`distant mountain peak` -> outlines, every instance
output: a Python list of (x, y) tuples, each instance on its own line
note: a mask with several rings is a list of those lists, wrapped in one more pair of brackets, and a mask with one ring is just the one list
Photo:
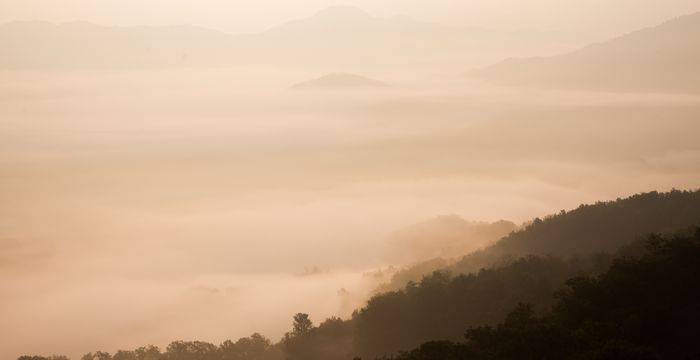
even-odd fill
[(328, 7), (314, 14), (311, 18), (324, 19), (366, 19), (371, 17), (371, 15), (363, 10), (359, 8), (351, 6), (341, 5), (334, 6)]

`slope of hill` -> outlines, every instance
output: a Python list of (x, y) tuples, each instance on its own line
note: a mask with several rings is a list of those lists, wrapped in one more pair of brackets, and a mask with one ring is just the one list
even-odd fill
[(359, 88), (379, 88), (386, 87), (389, 85), (383, 82), (358, 75), (347, 73), (331, 73), (318, 78), (293, 85), (293, 88), (300, 89), (336, 89)]
[[(355, 352), (368, 358), (387, 355), (402, 349), (407, 349), (429, 340), (454, 339), (461, 337), (466, 327), (495, 323), (503, 319), (509, 310), (522, 302), (533, 304), (538, 312), (546, 311), (555, 302), (551, 296), (569, 277), (604, 272), (612, 259), (611, 254), (618, 256), (635, 256), (640, 243), (651, 233), (673, 233), (700, 226), (700, 191), (674, 191), (666, 193), (650, 192), (612, 201), (580, 206), (574, 210), (535, 220), (523, 230), (512, 233), (486, 249), (467, 256), (452, 266), (405, 286), (403, 290), (377, 295), (370, 300), (367, 306), (355, 313), (352, 320), (354, 332), (350, 334)], [(468, 275), (450, 276), (459, 273)]]
[(483, 247), (491, 244), (503, 237), (516, 230), (517, 226), (511, 222), (502, 220), (491, 223), (487, 222), (468, 221), (456, 215), (446, 215), (418, 223), (401, 229), (393, 233), (389, 239), (391, 256), (398, 263), (407, 263), (441, 257), (446, 258), (464, 255)]
[[(585, 256), (597, 253), (615, 251), (621, 247), (651, 233), (668, 233), (691, 226), (700, 225), (700, 190), (692, 191), (682, 191), (674, 190), (667, 193), (652, 192), (635, 195), (627, 198), (581, 206), (573, 210), (537, 219), (522, 229), (506, 236), (492, 245), (451, 262), (447, 269), (455, 273), (464, 273), (477, 272), (481, 269), (493, 267), (523, 256), (536, 255), (567, 257), (574, 256)], [(404, 287), (407, 280), (419, 281), (421, 276), (425, 274), (426, 264), (417, 264), (415, 272), (410, 268), (404, 271), (396, 273), (389, 284), (384, 285), (379, 289), (396, 289)], [(413, 278), (406, 277), (409, 273)]]
[(654, 192), (638, 194), (627, 198), (581, 206), (574, 210), (546, 217), (542, 220), (538, 218), (522, 230), (508, 235), (490, 247), (466, 256), (450, 267), (454, 271), (460, 273), (472, 272), (514, 258), (530, 255), (576, 256), (601, 252), (611, 252), (639, 238), (651, 233), (668, 233), (691, 226), (700, 225), (700, 190), (692, 191), (673, 190), (667, 193)]
[(552, 311), (540, 317), (527, 305), (519, 305), (497, 326), (472, 327), (465, 332), (467, 342), (431, 341), (410, 352), (405, 352), (394, 359), (401, 360), (444, 359), (609, 359), (690, 359), (700, 355), (700, 346), (693, 334), (700, 316), (700, 293), (696, 286), (691, 286), (700, 274), (700, 229), (694, 235), (680, 236), (668, 239), (653, 239), (642, 257), (620, 259), (604, 274), (598, 277), (578, 277), (568, 281), (566, 290), (560, 293)]
[(700, 36), (700, 12), (671, 20), (658, 26), (644, 29), (601, 43), (591, 45), (570, 53), (558, 56), (512, 59), (475, 72), (474, 76), (504, 84), (618, 91), (685, 92), (700, 92), (700, 44), (697, 40)]
[(390, 238), (386, 258), (394, 263), (411, 265), (395, 272), (391, 277), (391, 281), (382, 285), (375, 289), (374, 294), (402, 289), (409, 281), (418, 281), (424, 276), (438, 270), (446, 268), (458, 258), (489, 245), (519, 228), (514, 223), (502, 220), (491, 223), (468, 221), (456, 215), (442, 216), (406, 227), (395, 232)]

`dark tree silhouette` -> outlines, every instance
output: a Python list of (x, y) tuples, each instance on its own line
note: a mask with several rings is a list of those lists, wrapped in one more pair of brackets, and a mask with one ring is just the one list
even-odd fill
[(301, 336), (309, 333), (313, 326), (313, 324), (308, 315), (309, 314), (299, 313), (293, 317), (293, 323), (292, 336)]
[(112, 356), (107, 352), (99, 351), (97, 351), (93, 353), (88, 353), (82, 356), (81, 360), (112, 360)]
[(497, 326), (472, 327), (466, 331), (464, 343), (444, 342), (420, 347), (410, 352), (403, 353), (394, 358), (398, 360), (429, 359), (430, 353), (457, 352), (461, 359), (686, 359), (700, 358), (700, 344), (697, 340), (697, 325), (700, 321), (700, 288), (694, 285), (700, 276), (700, 228), (691, 236), (677, 236), (672, 238), (652, 237), (648, 242), (647, 252), (640, 258), (627, 257), (616, 260), (608, 272), (598, 277), (576, 277), (567, 282), (567, 288), (557, 294), (558, 301), (551, 312), (539, 317), (530, 305), (519, 305)]

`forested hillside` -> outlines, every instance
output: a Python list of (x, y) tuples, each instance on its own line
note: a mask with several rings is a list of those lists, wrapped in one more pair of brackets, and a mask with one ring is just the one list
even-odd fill
[[(639, 194), (626, 198), (580, 206), (573, 210), (536, 219), (519, 231), (513, 232), (492, 245), (468, 255), (457, 261), (453, 261), (448, 267), (452, 273), (470, 273), (486, 267), (491, 267), (526, 255), (548, 255), (565, 257), (592, 254), (598, 252), (613, 252), (622, 246), (651, 233), (667, 233), (689, 226), (700, 223), (700, 191), (684, 191), (674, 190), (666, 193), (652, 192)], [(423, 275), (447, 265), (448, 261), (430, 260), (396, 273), (390, 283), (381, 288), (386, 289), (397, 289), (403, 287), (410, 280), (417, 281)]]
[(393, 358), (397, 360), (416, 360), (517, 359), (692, 359), (700, 357), (700, 345), (696, 337), (696, 327), (700, 317), (700, 289), (694, 285), (700, 275), (700, 229), (692, 236), (679, 236), (668, 239), (653, 237), (649, 240), (646, 254), (638, 259), (629, 257), (616, 260), (608, 272), (598, 277), (578, 277), (567, 281), (567, 288), (557, 294), (557, 302), (552, 311), (539, 317), (530, 305), (520, 304), (497, 326), (472, 327), (466, 330), (464, 342), (437, 341), (426, 343), (414, 350)]

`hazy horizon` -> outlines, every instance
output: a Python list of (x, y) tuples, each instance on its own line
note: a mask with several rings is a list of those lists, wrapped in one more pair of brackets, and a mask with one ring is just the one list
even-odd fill
[[(21, 21), (44, 21), (59, 22), (86, 21), (104, 25), (128, 26), (147, 25), (174, 25), (191, 24), (234, 34), (261, 32), (290, 21), (308, 17), (326, 8), (336, 6), (347, 6), (359, 8), (374, 16), (389, 17), (404, 15), (420, 20), (456, 27), (473, 27), (505, 31), (516, 31), (524, 29), (552, 29), (576, 32), (583, 32), (604, 38), (628, 32), (678, 16), (700, 11), (700, 5), (691, 0), (659, 1), (649, 2), (630, 13), (627, 9), (635, 4), (625, 0), (594, 2), (578, 0), (558, 1), (541, 0), (526, 5), (514, 0), (502, 0), (497, 2), (482, 0), (467, 3), (450, 0), (440, 0), (429, 5), (417, 0), (408, 1), (386, 0), (377, 1), (357, 0), (308, 0), (286, 3), (273, 0), (258, 1), (254, 4), (243, 4), (220, 0), (208, 0), (196, 3), (185, 1), (176, 3), (160, 0), (147, 4), (133, 0), (128, 1), (102, 0), (98, 1), (76, 0), (59, 2), (42, 0), (6, 1), (0, 4), (0, 22)], [(596, 19), (597, 29), (591, 30), (590, 24), (591, 19)]]

